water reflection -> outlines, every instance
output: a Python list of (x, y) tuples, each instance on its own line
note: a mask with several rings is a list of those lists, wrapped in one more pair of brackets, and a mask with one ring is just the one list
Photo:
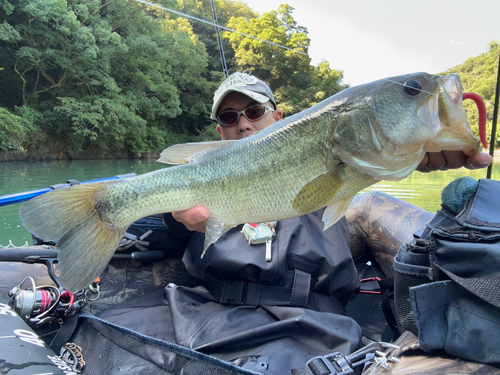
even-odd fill
[[(165, 165), (158, 163), (154, 160), (113, 160), (64, 161), (46, 162), (34, 162), (30, 163), (22, 162), (0, 163), (0, 196), (41, 189), (65, 182), (69, 179), (84, 181), (130, 173), (142, 174), (165, 167)], [(10, 239), (17, 247), (27, 242), (32, 245), (31, 234), (23, 227), (18, 215), (20, 203), (0, 207), (0, 245), (7, 245)]]
[[(441, 200), (441, 192), (444, 187), (457, 178), (469, 176), (475, 179), (481, 179), (486, 178), (487, 169), (471, 170), (463, 168), (457, 170), (453, 170), (434, 172), (426, 174), (415, 171), (406, 178), (398, 182), (387, 181), (383, 181), (369, 187), (361, 192), (373, 190), (383, 191), (429, 211), (434, 212), (440, 208)], [(500, 180), (500, 155), (494, 157), (494, 166), (492, 172), (492, 179)]]

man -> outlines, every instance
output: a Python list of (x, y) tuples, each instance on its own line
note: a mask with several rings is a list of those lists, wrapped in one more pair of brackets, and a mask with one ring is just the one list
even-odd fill
[[(208, 217), (208, 212), (201, 206), (186, 211), (164, 215), (165, 227), (172, 237), (172, 246), (185, 248), (183, 262), (195, 288), (167, 288), (166, 293), (174, 324), (176, 342), (255, 371), (263, 369), (264, 363), (270, 374), (289, 375), (292, 368), (303, 368), (309, 358), (338, 351), (345, 355), (357, 349), (361, 343), (361, 329), (355, 321), (344, 315), (346, 304), (359, 287), (359, 281), (349, 248), (349, 234), (345, 217), (324, 232), (322, 220), (323, 209), (300, 217), (279, 221), (274, 228), (276, 234), (271, 243), (271, 259), (266, 259), (266, 243), (250, 244), (242, 232), (242, 226), (231, 229), (212, 245), (205, 257), (201, 258), (205, 228), (203, 220)], [(243, 73), (234, 73), (215, 92), (211, 118), (218, 120), (217, 129), (222, 139), (242, 139), (280, 120), (282, 115), (267, 84), (253, 76)]]
[[(127, 320), (124, 310), (106, 311), (101, 317), (155, 338), (179, 344), (233, 363), (250, 370), (277, 375), (290, 375), (292, 368), (303, 368), (308, 360), (315, 356), (338, 352), (342, 355), (348, 355), (361, 346), (361, 329), (355, 321), (344, 314), (346, 304), (359, 288), (359, 278), (349, 249), (350, 237), (345, 217), (323, 232), (323, 209), (298, 217), (279, 221), (267, 229), (276, 232), (270, 243), (271, 249), (269, 258), (265, 243), (251, 244), (242, 232), (243, 226), (232, 228), (210, 247), (206, 256), (202, 258), (205, 226), (204, 221), (210, 215), (204, 207), (194, 207), (186, 211), (163, 215), (166, 230), (170, 238), (168, 245), (168, 253), (183, 253), (183, 262), (192, 287), (170, 285), (165, 288), (164, 301), (158, 306), (149, 303), (147, 308), (141, 308), (141, 314)], [(244, 73), (235, 73), (222, 83), (214, 96), (212, 118), (218, 121), (217, 129), (222, 139), (242, 139), (280, 120), (283, 114), (278, 110), (271, 90), (263, 81)], [(427, 155), (422, 168), (432, 169), (487, 161), (483, 155), (468, 159), (458, 153), (443, 153), (438, 155)]]
[[(348, 249), (349, 237), (345, 218), (323, 233), (321, 220), (322, 210), (314, 213), (297, 218), (279, 222), (276, 228), (279, 241), (274, 240), (272, 246), (277, 247), (279, 242), (285, 241), (288, 254), (271, 262), (281, 261), (293, 264), (293, 260), (300, 258), (303, 262), (313, 264), (317, 262), (316, 266), (293, 269), (294, 265), (280, 269), (282, 276), (265, 279), (266, 267), (254, 259), (255, 245), (248, 245), (239, 227), (230, 231), (219, 240), (209, 252), (206, 260), (199, 260), (204, 237), (200, 232), (191, 236), (183, 259), (188, 273), (196, 279), (195, 284), (207, 286), (207, 281), (224, 279), (239, 282), (245, 281), (247, 288), (265, 284), (286, 288), (295, 288), (288, 278), (305, 273), (310, 275), (308, 287), (313, 292), (336, 301), (337, 306), (316, 311), (308, 306), (291, 307), (281, 302), (283, 306), (273, 307), (280, 309), (283, 316), (276, 314), (270, 321), (268, 315), (258, 310), (272, 308), (263, 303), (244, 303), (254, 306), (253, 314), (245, 314), (247, 318), (260, 323), (247, 323), (248, 330), (258, 331), (255, 344), (250, 344), (240, 351), (241, 355), (269, 356), (268, 365), (271, 374), (289, 374), (292, 367), (302, 368), (309, 357), (335, 351), (347, 354), (359, 344), (360, 335), (359, 326), (341, 314), (345, 305), (357, 287), (358, 281)], [(263, 81), (243, 73), (235, 73), (226, 80), (215, 93), (211, 117), (218, 120), (217, 130), (223, 139), (242, 139), (282, 119), (282, 112), (278, 110), (271, 90)], [(491, 164), (491, 157), (483, 153), (468, 157), (461, 152), (443, 152), (426, 155), (417, 169), (425, 172), (466, 166), (470, 168), (483, 167)], [(209, 213), (204, 207), (195, 207), (185, 211), (173, 213), (173, 217), (191, 231), (205, 232), (204, 220), (208, 218)], [(276, 329), (274, 335), (290, 336), (280, 343), (270, 334), (272, 325), (286, 327), (286, 313), (308, 322), (314, 334), (302, 332), (302, 336), (296, 333), (292, 324), (285, 330)], [(164, 215), (167, 229), (178, 231), (169, 215)], [(224, 332), (224, 327), (220, 326), (223, 337), (229, 344), (237, 335)], [(237, 358), (237, 353), (221, 356), (214, 352), (208, 352), (227, 360)], [(235, 322), (241, 322), (236, 305), (231, 309)], [(328, 279), (327, 284), (339, 286), (337, 288), (327, 288), (317, 279)], [(342, 327), (343, 334), (331, 331), (327, 325)], [(287, 347), (288, 362), (280, 352), (282, 347)], [(307, 247), (307, 251), (297, 254), (297, 247)], [(252, 334), (240, 336), (252, 343)], [(313, 347), (304, 344), (315, 340)], [(323, 345), (325, 336), (329, 345)], [(212, 293), (217, 295), (219, 286)], [(300, 290), (307, 294), (310, 290)]]

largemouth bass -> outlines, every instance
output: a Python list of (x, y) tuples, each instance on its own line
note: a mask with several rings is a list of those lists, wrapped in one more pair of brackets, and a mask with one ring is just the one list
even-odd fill
[(163, 152), (159, 161), (170, 164), (183, 164), (127, 179), (81, 185), (53, 191), (33, 199), (20, 207), (20, 218), (27, 229), (40, 238), (57, 241), (62, 284), (70, 291), (81, 290), (100, 275), (112, 256), (128, 226), (136, 220), (147, 215), (184, 210), (194, 206), (205, 206), (211, 216), (206, 220), (205, 250), (229, 229), (241, 223), (274, 221), (302, 215), (327, 206), (323, 219), (326, 229), (342, 217), (358, 191), (381, 180), (399, 180), (410, 174), (418, 165), (426, 153), (447, 150), (463, 150), (467, 155), (480, 151), (480, 141), (470, 130), (462, 103), (462, 88), (460, 77), (455, 74), (441, 77), (424, 73), (416, 73), (381, 80), (347, 89), (300, 113), (278, 122), (244, 139), (172, 146)]

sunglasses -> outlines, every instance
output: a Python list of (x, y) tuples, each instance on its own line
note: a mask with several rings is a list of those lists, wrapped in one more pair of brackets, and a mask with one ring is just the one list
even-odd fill
[(258, 120), (264, 117), (269, 111), (273, 112), (275, 110), (263, 105), (252, 105), (240, 111), (234, 110), (228, 110), (224, 111), (217, 116), (217, 119), (220, 125), (225, 126), (233, 126), (237, 124), (242, 114), (248, 121), (253, 122)]

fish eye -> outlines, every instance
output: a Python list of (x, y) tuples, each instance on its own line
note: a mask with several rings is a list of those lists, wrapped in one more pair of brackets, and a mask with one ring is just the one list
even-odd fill
[(414, 96), (418, 95), (421, 91), (422, 90), (422, 86), (420, 82), (416, 80), (412, 79), (410, 79), (405, 82), (403, 86), (404, 88), (404, 92), (409, 95)]

